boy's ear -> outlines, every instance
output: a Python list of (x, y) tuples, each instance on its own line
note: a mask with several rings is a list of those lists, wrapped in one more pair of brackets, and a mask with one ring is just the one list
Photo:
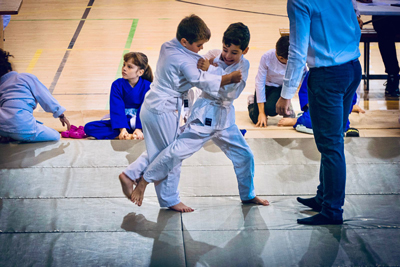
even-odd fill
[(185, 47), (187, 47), (185, 46), (189, 43), (186, 38), (182, 38), (180, 41), (181, 45)]
[(249, 49), (249, 47), (248, 46), (245, 50), (244, 49), (242, 53), (243, 55), (247, 54), (247, 53)]

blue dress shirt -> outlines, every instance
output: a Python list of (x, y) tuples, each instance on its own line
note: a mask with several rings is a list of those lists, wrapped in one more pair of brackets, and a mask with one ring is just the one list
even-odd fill
[(307, 62), (309, 68), (320, 67), (326, 67), (344, 64), (359, 57), (359, 42), (361, 33), (355, 12), (351, 0), (288, 0), (287, 5), (287, 10), (290, 22), (290, 44), (288, 61), (281, 96), (286, 99), (291, 99), (295, 94), (303, 75), (303, 69)]

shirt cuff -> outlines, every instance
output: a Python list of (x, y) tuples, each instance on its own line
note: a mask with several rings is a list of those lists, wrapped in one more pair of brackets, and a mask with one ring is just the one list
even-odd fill
[(67, 110), (63, 107), (61, 106), (53, 113), (53, 117), (56, 118), (57, 118)]
[(292, 99), (295, 94), (297, 90), (297, 87), (287, 87), (284, 85), (283, 85), (281, 93), (281, 97), (285, 99)]
[(257, 97), (257, 103), (265, 103), (266, 101), (265, 97), (264, 99), (258, 99)]
[(219, 68), (215, 66), (210, 64), (210, 65), (207, 71), (211, 73), (216, 71), (216, 70)]

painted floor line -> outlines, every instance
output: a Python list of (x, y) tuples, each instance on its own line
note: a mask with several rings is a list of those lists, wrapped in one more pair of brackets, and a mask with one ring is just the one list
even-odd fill
[(83, 16), (82, 14), (82, 19), (79, 24), (76, 30), (74, 35), (71, 40), (67, 50), (62, 60), (56, 73), (49, 89), (50, 93), (54, 93), (53, 92), (57, 84), (65, 65), (71, 51), (76, 41), (83, 26), (88, 15), (94, 2), (94, 0), (90, 0), (88, 6), (85, 10)]
[[(115, 80), (122, 77), (122, 68), (124, 60), (123, 59), (124, 54), (126, 54), (130, 49), (138, 23), (138, 19), (133, 19), (129, 33), (125, 44), (125, 47), (121, 56), (121, 58), (119, 66), (116, 73)], [(108, 110), (109, 110), (109, 102), (108, 100), (105, 109)]]
[(42, 49), (38, 49), (35, 53), (30, 63), (25, 72), (28, 73), (32, 73), (32, 71), (34, 68), (43, 51)]

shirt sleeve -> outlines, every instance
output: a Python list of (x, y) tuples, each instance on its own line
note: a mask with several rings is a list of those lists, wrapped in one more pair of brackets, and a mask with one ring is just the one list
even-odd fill
[(256, 93), (257, 103), (264, 103), (266, 102), (265, 91), (266, 80), (268, 72), (267, 63), (266, 65), (267, 58), (267, 54), (264, 54), (261, 58), (257, 74), (255, 80), (255, 91)]
[(38, 78), (33, 75), (27, 75), (24, 77), (27, 77), (27, 82), (33, 95), (44, 111), (51, 113), (52, 113), (54, 118), (57, 118), (64, 113), (66, 109), (60, 105), (58, 101), (53, 97), (47, 87), (42, 84), (38, 79)]
[(141, 102), (140, 106), (137, 111), (136, 117), (135, 128), (138, 129), (142, 129), (142, 123), (141, 125), (140, 115), (141, 107), (144, 101), (144, 98), (148, 90), (149, 92), (150, 88), (150, 83), (143, 81), (142, 91), (140, 95), (141, 95)]
[(204, 58), (208, 59), (209, 61), (211, 58), (215, 58), (217, 57), (221, 54), (221, 50), (219, 49), (211, 49), (213, 50), (209, 50), (204, 56)]
[(224, 90), (227, 95), (228, 98), (232, 100), (237, 99), (245, 87), (248, 76), (248, 73), (250, 65), (248, 61), (247, 60), (243, 62), (242, 62), (240, 66), (240, 70), (242, 74), (242, 80), (238, 83), (234, 83), (226, 85), (222, 87), (221, 86), (221, 90)]
[(358, 18), (359, 16), (360, 18), (360, 13), (358, 8), (356, 0), (352, 0), (353, 8)]
[(180, 66), (180, 70), (188, 82), (193, 86), (198, 88), (211, 95), (216, 96), (218, 95), (219, 88), (221, 83), (222, 77), (221, 75), (217, 75), (205, 72), (197, 68), (197, 65), (189, 62), (185, 62)]
[(290, 22), (290, 41), (288, 62), (282, 88), (281, 97), (285, 99), (291, 99), (295, 94), (303, 75), (303, 70), (306, 63), (310, 36), (310, 28), (311, 24), (310, 15), (310, 10), (304, 5), (302, 1), (296, 0), (288, 0), (287, 6), (287, 10)]
[(125, 104), (123, 100), (123, 90), (122, 85), (117, 83), (117, 81), (115, 81), (112, 85), (110, 95), (110, 114), (111, 124), (113, 129), (127, 128), (128, 129), (130, 128), (125, 114)]

